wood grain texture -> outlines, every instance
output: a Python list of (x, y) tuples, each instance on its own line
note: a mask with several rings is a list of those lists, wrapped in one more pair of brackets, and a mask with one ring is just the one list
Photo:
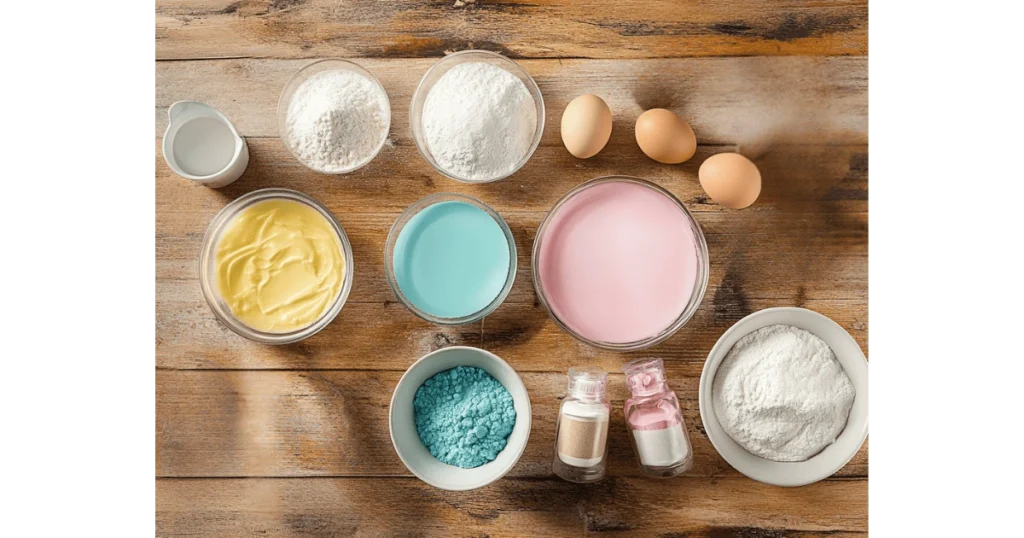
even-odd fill
[[(708, 239), (710, 255), (718, 259), (718, 266), (712, 269), (708, 291), (712, 299), (718, 294), (736, 295), (728, 300), (785, 298), (795, 301), (810, 299), (859, 299), (858, 293), (865, 285), (863, 269), (866, 269), (866, 215), (862, 213), (843, 214), (844, 218), (829, 218), (830, 214), (765, 213), (763, 218), (755, 218), (752, 211), (751, 216), (742, 220), (725, 213), (698, 214), (698, 219)], [(354, 258), (353, 271), (360, 284), (350, 295), (349, 302), (383, 302), (395, 299), (385, 280), (383, 251), (388, 230), (399, 215), (383, 213), (376, 215), (356, 214), (338, 217), (353, 245)], [(198, 268), (195, 262), (209, 219), (189, 217), (189, 221), (195, 224), (190, 231), (177, 236), (166, 236), (158, 239), (164, 260), (157, 268), (168, 277), (166, 292), (174, 292), (184, 284), (191, 287), (197, 280)], [(529, 260), (536, 229), (546, 214), (538, 212), (501, 212), (513, 231), (519, 253), (518, 275), (507, 303), (535, 303)], [(741, 266), (755, 262), (763, 266), (755, 278), (738, 275)], [(737, 304), (736, 314), (748, 310)], [(719, 309), (728, 309), (730, 305), (721, 303)], [(164, 296), (173, 301), (175, 296), (169, 293)], [(777, 245), (769, 242), (778, 238)]]
[(626, 2), (525, 0), (423, 1), (362, 2), (351, 0), (160, 0), (156, 4), (156, 55), (158, 59), (186, 59), (228, 57), (306, 58), (311, 57), (431, 57), (471, 48), (492, 50), (516, 58), (631, 58), (750, 55), (864, 55), (867, 51), (867, 1), (808, 0), (782, 3), (769, 0), (719, 2), (653, 0), (642, 3)]
[[(283, 185), (305, 192), (328, 206), (343, 223), (348, 215), (396, 215), (424, 195), (435, 192), (457, 192), (477, 197), (502, 213), (546, 213), (568, 190), (591, 178), (619, 174), (645, 178), (667, 188), (701, 219), (710, 218), (742, 222), (748, 219), (771, 219), (775, 211), (789, 217), (813, 219), (821, 215), (850, 215), (867, 211), (867, 146), (781, 145), (753, 157), (765, 179), (759, 201), (740, 216), (710, 201), (696, 179), (699, 166), (706, 158), (717, 153), (737, 150), (735, 146), (699, 146), (694, 158), (680, 165), (664, 165), (650, 160), (635, 148), (608, 151), (607, 155), (585, 161), (574, 160), (562, 147), (540, 147), (518, 173), (508, 179), (484, 185), (464, 184), (445, 178), (433, 170), (413, 147), (386, 147), (369, 165), (342, 177), (319, 175), (295, 161), (279, 139), (248, 139), (250, 163), (242, 178), (226, 187), (214, 190), (182, 180), (168, 168), (159, 152), (160, 140), (156, 140), (156, 162), (158, 219), (197, 219), (189, 222), (167, 222), (168, 227), (157, 232), (179, 232), (178, 225), (201, 225), (204, 232), (210, 218), (228, 202), (252, 190)], [(193, 205), (182, 207), (175, 201), (188, 198)]]
[(739, 476), (708, 479), (687, 477), (666, 481), (617, 477), (603, 482), (599, 487), (578, 485), (551, 479), (506, 479), (472, 492), (444, 492), (409, 478), (194, 479), (161, 480), (157, 484), (156, 522), (162, 536), (205, 535), (224, 537), (249, 536), (487, 536), (532, 537), (601, 535), (606, 536), (712, 537), (751, 536), (847, 536), (867, 532), (867, 480), (832, 479), (801, 488), (773, 488)]
[[(620, 153), (641, 155), (633, 137), (633, 123), (643, 110), (658, 107), (674, 109), (690, 122), (701, 144), (739, 145), (758, 153), (778, 144), (865, 144), (867, 140), (867, 59), (862, 57), (740, 57), (728, 58), (656, 59), (623, 61), (607, 60), (526, 60), (518, 63), (536, 80), (543, 95), (547, 111), (543, 145), (561, 147), (559, 124), (562, 112), (569, 101), (584, 90), (602, 96), (613, 111), (613, 132), (609, 148), (593, 159), (581, 162), (604, 161)], [(267, 60), (233, 59), (196, 62), (159, 62), (156, 67), (156, 136), (161, 137), (167, 125), (167, 106), (178, 100), (189, 99), (207, 102), (225, 113), (245, 137), (277, 137), (277, 111), (279, 95), (291, 76), (312, 60)], [(375, 75), (388, 92), (392, 107), (391, 144), (398, 146), (412, 146), (408, 115), (409, 105), (419, 80), (437, 59), (359, 59), (359, 63)], [(297, 164), (290, 156), (283, 163)], [(613, 147), (619, 147), (621, 152), (608, 152)]]
[[(700, 369), (715, 340), (738, 319), (768, 306), (805, 306), (835, 319), (868, 351), (868, 119), (867, 2), (863, 0), (725, 1), (550, 1), (156, 0), (155, 180), (156, 184), (156, 520), (158, 536), (616, 536), (703, 537), (860, 536), (867, 532), (868, 444), (831, 479), (794, 490), (765, 486), (740, 475), (717, 454), (703, 430), (697, 402)], [(707, 236), (712, 266), (707, 295), (692, 321), (666, 342), (642, 353), (610, 353), (581, 344), (555, 326), (534, 296), (529, 261), (535, 231), (548, 210), (567, 190), (589, 179), (614, 173), (645, 177), (675, 193), (694, 214)], [(353, 242), (356, 284), (343, 311), (324, 331), (302, 343), (279, 347), (255, 345), (218, 324), (201, 296), (196, 266), (201, 240), (213, 215), (237, 196), (266, 186), (299, 189), (324, 203), (339, 219)], [(519, 371), (531, 395), (533, 428), (525, 454), (506, 478), (476, 492), (443, 492), (412, 478), (391, 447), (387, 426), (389, 398), (401, 374), (418, 356), (448, 345), (473, 345), (495, 352)], [(470, 48), (494, 50), (517, 59), (542, 88), (547, 111), (541, 146), (520, 173), (492, 185), (464, 185), (442, 177), (421, 158), (410, 136), (408, 106), (419, 79), (445, 52)], [(519, 252), (517, 280), (507, 301), (483, 321), (460, 327), (441, 327), (419, 320), (396, 301), (385, 280), (383, 250), (388, 229), (403, 209), (424, 195), (447, 191), (476, 195), (500, 212), (513, 230)], [(289, 77), (316, 57), (352, 57), (376, 75), (389, 93), (393, 116), (388, 143), (368, 167), (341, 177), (317, 174), (299, 165), (277, 137), (277, 100)], [(695, 453), (695, 469), (673, 480), (649, 480), (640, 475), (624, 426), (622, 363), (638, 356), (662, 356), (681, 401)], [(550, 473), (555, 415), (569, 365), (596, 365), (612, 373), (609, 478), (584, 487), (557, 480)], [(225, 112), (247, 139), (252, 159), (242, 179), (222, 190), (202, 188), (172, 175), (159, 153), (169, 104), (184, 98), (205, 101)], [(723, 151), (739, 151), (753, 158), (765, 178), (761, 198), (748, 210), (730, 212), (707, 198), (696, 179), (702, 161)], [(677, 167), (655, 163), (638, 151), (632, 125), (641, 111), (655, 107), (675, 109), (692, 124), (700, 144), (695, 158)], [(613, 134), (605, 151), (590, 160), (575, 160), (561, 146), (559, 124), (566, 103), (582, 92), (599, 93), (613, 109)]]
[[(157, 475), (161, 477), (194, 477), (411, 476), (392, 449), (387, 427), (391, 394), (403, 372), (396, 371), (361, 370), (340, 372), (248, 371), (241, 372), (163, 371), (157, 372)], [(546, 372), (524, 372), (516, 363), (531, 398), (532, 424), (529, 445), (509, 476), (524, 478), (551, 478), (556, 412), (566, 389), (564, 377)], [(666, 370), (680, 399), (694, 449), (695, 467), (686, 475), (697, 477), (742, 477), (718, 455), (701, 426), (698, 402), (698, 387), (702, 363), (669, 361)], [(627, 394), (623, 375), (616, 369), (610, 378), (609, 396), (612, 406), (608, 476), (642, 478), (628, 436), (622, 411)], [(867, 444), (836, 477), (867, 477)]]
[[(756, 300), (744, 298), (727, 289), (716, 293), (719, 307), (704, 305), (686, 327), (658, 346), (639, 352), (619, 353), (597, 350), (577, 341), (557, 327), (540, 306), (504, 304), (483, 322), (461, 327), (440, 327), (416, 318), (399, 304), (349, 303), (335, 321), (321, 333), (303, 342), (283, 347), (262, 346), (241, 339), (217, 322), (194, 285), (187, 283), (178, 287), (192, 298), (190, 302), (158, 303), (157, 367), (163, 369), (203, 369), (404, 370), (416, 359), (439, 348), (457, 345), (482, 347), (496, 353), (520, 371), (551, 372), (563, 377), (568, 367), (583, 362), (613, 372), (631, 358), (654, 355), (672, 361), (702, 363), (721, 334), (744, 314), (773, 306), (800, 304), (830, 317), (846, 328), (867, 352), (867, 302), (862, 300), (800, 300), (798, 289), (791, 299)], [(165, 293), (165, 288), (158, 287), (158, 293)]]
[(356, 286), (340, 316), (321, 333), (299, 344), (282, 348), (263, 346), (240, 339), (217, 322), (201, 297), (195, 260), (208, 217), (186, 212), (175, 213), (193, 224), (176, 234), (159, 237), (157, 321), (157, 366), (169, 368), (373, 368), (404, 369), (417, 357), (445, 345), (483, 345), (524, 369), (563, 371), (572, 361), (585, 358), (612, 370), (628, 357), (652, 353), (670, 359), (702, 361), (723, 330), (747, 314), (768, 306), (800, 305), (820, 311), (842, 324), (867, 350), (866, 255), (866, 213), (840, 215), (763, 212), (764, 217), (739, 219), (723, 211), (697, 214), (707, 234), (713, 264), (704, 303), (689, 324), (664, 343), (642, 353), (620, 354), (596, 350), (575, 341), (553, 323), (535, 297), (528, 257), (536, 229), (544, 213), (504, 213), (516, 235), (520, 256), (517, 280), (507, 301), (482, 322), (455, 328), (438, 327), (414, 317), (395, 298), (385, 280), (382, 254), (387, 230), (398, 214), (341, 216), (355, 250)]
[[(251, 166), (239, 181), (225, 189), (214, 190), (196, 186), (172, 175), (159, 156), (157, 162), (157, 366), (164, 368), (202, 368), (405, 369), (413, 359), (445, 345), (482, 345), (512, 361), (515, 367), (533, 371), (562, 371), (579, 357), (611, 370), (631, 356), (596, 350), (575, 341), (552, 322), (535, 298), (529, 260), (535, 233), (548, 208), (567, 190), (586, 179), (616, 172), (618, 165), (657, 182), (685, 201), (706, 233), (712, 262), (707, 295), (695, 318), (675, 336), (649, 351), (670, 360), (702, 361), (723, 330), (745, 315), (768, 306), (803, 305), (836, 319), (867, 349), (867, 169), (866, 146), (780, 146), (757, 160), (768, 181), (759, 204), (744, 212), (727, 211), (706, 199), (695, 178), (699, 162), (723, 147), (702, 147), (693, 161), (682, 166), (668, 166), (612, 149), (606, 161), (573, 166), (563, 148), (540, 148), (531, 163), (513, 178), (485, 186), (465, 186), (422, 169), (423, 182), (401, 171), (428, 167), (412, 148), (389, 148), (363, 170), (340, 179), (326, 178), (295, 164), (277, 139), (251, 139)], [(263, 346), (240, 339), (217, 322), (203, 300), (198, 283), (197, 257), (208, 222), (228, 201), (246, 192), (271, 185), (294, 188), (316, 197), (335, 213), (353, 242), (356, 286), (338, 319), (315, 337), (285, 348)], [(491, 203), (511, 225), (519, 253), (517, 280), (506, 303), (481, 323), (455, 328), (439, 327), (418, 319), (397, 303), (385, 279), (383, 252), (388, 230), (403, 208), (427, 193), (445, 190), (468, 193)]]

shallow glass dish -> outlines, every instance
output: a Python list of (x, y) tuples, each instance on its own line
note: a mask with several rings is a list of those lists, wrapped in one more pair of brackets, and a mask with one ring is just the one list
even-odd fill
[[(253, 341), (269, 344), (285, 344), (299, 341), (309, 337), (323, 329), (338, 315), (345, 303), (352, 287), (354, 268), (352, 247), (344, 230), (330, 211), (314, 199), (303, 193), (288, 189), (270, 188), (255, 191), (242, 196), (225, 206), (213, 219), (203, 239), (199, 265), (200, 283), (204, 297), (218, 320), (234, 332)], [(216, 247), (225, 228), (241, 211), (257, 203), (274, 199), (289, 200), (305, 204), (318, 212), (325, 218), (337, 235), (345, 264), (345, 273), (338, 295), (320, 317), (309, 325), (295, 331), (278, 333), (260, 331), (252, 328), (236, 318), (217, 291), (216, 278)]]
[[(442, 325), (459, 325), (478, 321), (493, 312), (509, 295), (515, 279), (517, 268), (517, 250), (514, 238), (508, 225), (500, 215), (487, 205), (478, 199), (465, 195), (453, 193), (439, 193), (424, 197), (411, 205), (401, 214), (389, 231), (385, 249), (385, 272), (388, 283), (398, 300), (415, 315), (425, 320)], [(424, 311), (416, 306), (401, 290), (394, 268), (394, 256), (396, 244), (403, 228), (421, 211), (436, 204), (449, 201), (462, 202), (472, 205), (482, 210), (496, 222), (504, 235), (509, 248), (509, 266), (505, 282), (497, 296), (483, 308), (469, 315), (458, 317), (440, 317)]]
[[(294, 74), (286, 84), (280, 96), (277, 111), (277, 119), (279, 136), (290, 153), (301, 163), (312, 170), (325, 174), (338, 175), (350, 173), (364, 166), (374, 159), (384, 145), (390, 132), (391, 108), (389, 97), (383, 86), (375, 76), (364, 68), (352, 62), (338, 59), (324, 59), (313, 62), (304, 67)], [(329, 71), (347, 71), (359, 74), (371, 81), (383, 93), (388, 113), (388, 125), (372, 153), (365, 159), (349, 167), (338, 170), (324, 170), (317, 168), (303, 160), (294, 149), (287, 135), (287, 112), (293, 96), (297, 90), (303, 83), (314, 75)]]
[[(532, 250), (531, 267), (535, 290), (541, 303), (558, 326), (578, 340), (598, 348), (616, 351), (631, 351), (643, 349), (653, 346), (667, 339), (685, 325), (695, 314), (705, 294), (708, 284), (709, 258), (705, 236), (697, 222), (683, 204), (672, 193), (653, 183), (642, 179), (625, 176), (606, 176), (587, 181), (570, 190), (552, 208), (539, 227)], [(615, 182), (631, 183), (648, 188), (664, 196), (680, 209), (688, 222), (694, 239), (696, 262), (696, 276), (693, 290), (685, 306), (676, 318), (668, 327), (649, 337), (629, 342), (608, 342), (587, 338), (571, 328), (565, 320), (561, 319), (552, 307), (544, 288), (539, 267), (540, 254), (546, 230), (563, 205), (577, 195), (595, 186)]]
[[(529, 160), (539, 145), (545, 125), (545, 108), (542, 94), (534, 79), (521, 67), (515, 62), (500, 54), (482, 50), (466, 50), (447, 55), (431, 67), (420, 81), (413, 95), (410, 110), (410, 119), (412, 136), (418, 150), (425, 160), (437, 171), (447, 177), (465, 183), (489, 183), (511, 176), (520, 170)], [(496, 177), (481, 179), (464, 178), (442, 168), (436, 161), (430, 151), (423, 131), (422, 120), (423, 106), (431, 89), (448, 70), (460, 64), (472, 62), (482, 62), (497, 66), (514, 75), (522, 81), (533, 98), (537, 113), (537, 126), (530, 149), (509, 173)]]

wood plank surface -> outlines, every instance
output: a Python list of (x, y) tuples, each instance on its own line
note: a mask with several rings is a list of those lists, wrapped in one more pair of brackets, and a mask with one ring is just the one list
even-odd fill
[(862, 293), (866, 286), (866, 213), (845, 214), (841, 217), (770, 212), (765, 219), (737, 219), (730, 213), (717, 212), (698, 215), (708, 235), (712, 265), (707, 293), (698, 312), (688, 325), (663, 343), (643, 352), (624, 354), (597, 350), (579, 343), (558, 328), (535, 298), (529, 264), (529, 253), (542, 213), (506, 213), (520, 252), (518, 278), (507, 301), (480, 323), (454, 328), (433, 325), (413, 316), (396, 299), (385, 281), (383, 251), (387, 230), (398, 214), (340, 217), (354, 246), (356, 287), (338, 318), (322, 332), (301, 343), (287, 348), (263, 346), (240, 339), (217, 322), (201, 296), (195, 259), (208, 218), (189, 220), (199, 220), (187, 233), (158, 239), (161, 258), (157, 269), (164, 277), (157, 285), (157, 366), (168, 368), (375, 368), (404, 369), (416, 358), (436, 348), (452, 344), (483, 345), (512, 361), (514, 367), (530, 370), (562, 370), (577, 356), (614, 369), (630, 356), (653, 354), (669, 359), (703, 361), (720, 334), (745, 315), (768, 306), (801, 305), (824, 313), (843, 325), (867, 350), (867, 303)]
[(198, 291), (189, 291), (199, 284), (189, 284), (180, 288), (191, 295), (193, 300), (158, 304), (158, 369), (203, 369), (404, 370), (418, 358), (434, 350), (452, 345), (483, 347), (499, 355), (519, 371), (558, 372), (563, 376), (568, 367), (582, 362), (616, 372), (623, 362), (639, 357), (656, 356), (671, 361), (703, 363), (718, 337), (745, 314), (770, 307), (799, 304), (828, 316), (846, 328), (867, 352), (867, 302), (862, 300), (800, 300), (799, 296), (769, 300), (743, 299), (728, 289), (719, 293), (718, 306), (704, 304), (689, 324), (663, 343), (643, 351), (623, 353), (598, 350), (577, 341), (559, 329), (540, 306), (504, 304), (483, 322), (459, 327), (444, 327), (430, 324), (414, 316), (398, 304), (348, 303), (336, 320), (319, 334), (305, 341), (285, 347), (273, 347), (254, 344), (239, 338), (215, 320)]
[[(601, 95), (613, 112), (613, 131), (609, 148), (591, 160), (579, 161), (562, 151), (569, 163), (601, 162), (621, 155), (641, 155), (633, 137), (633, 123), (642, 110), (658, 107), (675, 109), (691, 124), (701, 144), (740, 145), (757, 153), (779, 144), (865, 144), (867, 140), (867, 59), (862, 57), (737, 57), (729, 58), (655, 59), (622, 61), (610, 60), (529, 60), (518, 62), (537, 82), (545, 101), (547, 116), (542, 145), (561, 147), (559, 122), (567, 102), (584, 90)], [(292, 75), (313, 60), (268, 60), (234, 59), (196, 62), (157, 62), (156, 137), (162, 137), (167, 124), (167, 107), (177, 100), (192, 99), (209, 103), (226, 114), (245, 137), (278, 137), (276, 110), (281, 92)], [(375, 74), (388, 93), (392, 106), (391, 143), (398, 146), (412, 146), (408, 115), (410, 101), (420, 79), (438, 59), (358, 59), (358, 63)], [(282, 163), (299, 166), (289, 155)]]
[[(833, 477), (810, 486), (789, 489), (764, 486), (732, 470), (708, 441), (699, 416), (698, 383), (704, 360), (718, 337), (740, 317), (770, 306), (805, 306), (835, 319), (868, 351), (868, 115), (867, 4), (866, 0), (628, 1), (472, 0), (361, 2), (349, 0), (157, 0), (155, 105), (156, 257), (156, 520), (158, 536), (616, 536), (703, 537), (858, 536), (867, 532), (868, 444)], [(554, 325), (534, 294), (529, 257), (537, 227), (552, 205), (569, 189), (591, 178), (614, 174), (646, 177), (677, 195), (695, 216), (706, 234), (712, 264), (707, 295), (691, 322), (666, 342), (639, 353), (611, 353), (581, 344)], [(237, 196), (265, 187), (286, 187), (308, 193), (333, 211), (350, 236), (355, 256), (355, 283), (346, 307), (324, 331), (301, 343), (281, 347), (255, 345), (219, 325), (200, 295), (197, 263), (201, 240), (213, 215)], [(520, 373), (531, 396), (533, 427), (525, 453), (506, 478), (475, 492), (443, 492), (412, 478), (391, 447), (387, 426), (389, 398), (401, 374), (417, 357), (448, 345), (473, 345), (499, 354)], [(539, 149), (520, 173), (492, 185), (464, 185), (442, 177), (423, 160), (410, 137), (408, 106), (420, 77), (445, 53), (470, 48), (493, 50), (514, 58), (535, 78), (546, 100), (546, 126)], [(415, 317), (396, 301), (385, 280), (383, 250), (388, 229), (403, 209), (426, 194), (449, 191), (475, 195), (499, 211), (513, 230), (519, 252), (516, 282), (507, 301), (481, 322), (459, 327), (436, 326)], [(326, 176), (299, 165), (277, 137), (277, 100), (286, 82), (301, 66), (324, 56), (353, 58), (380, 78), (392, 103), (392, 125), (387, 143), (373, 163), (347, 176)], [(684, 477), (654, 481), (640, 475), (621, 414), (626, 391), (620, 365), (639, 356), (661, 356), (683, 407), (696, 464)], [(581, 363), (612, 371), (608, 479), (598, 484), (576, 486), (550, 474), (555, 414), (565, 390), (565, 370)], [(230, 187), (213, 190), (179, 179), (165, 166), (160, 149), (168, 105), (183, 98), (204, 101), (223, 111), (247, 139), (251, 156), (247, 172)], [(697, 168), (712, 154), (737, 150), (753, 158), (765, 178), (761, 198), (748, 210), (728, 211), (707, 198), (697, 180)], [(656, 107), (675, 109), (692, 124), (700, 144), (693, 160), (675, 167), (650, 161), (636, 146), (632, 126), (641, 111)], [(559, 123), (565, 104), (583, 91), (600, 94), (613, 109), (613, 134), (605, 150), (593, 159), (575, 160), (561, 146)]]
[(801, 0), (785, 2), (763, 0), (719, 2), (653, 0), (639, 4), (628, 2), (524, 0), (454, 0), (370, 2), (326, 0), (158, 0), (156, 4), (156, 55), (158, 59), (189, 59), (223, 57), (423, 57), (472, 48), (492, 50), (516, 58), (631, 58), (750, 55), (863, 55), (867, 53), (867, 0)]
[(505, 479), (482, 489), (468, 492), (445, 492), (408, 478), (179, 479), (157, 481), (156, 525), (164, 536), (207, 535), (223, 537), (250, 536), (482, 536), (537, 537), (598, 535), (603, 536), (715, 537), (849, 536), (866, 532), (867, 480), (832, 479), (801, 488), (774, 488), (739, 476), (708, 479), (693, 477), (659, 480), (613, 477), (596, 486), (579, 485), (553, 479)]
[[(714, 342), (727, 327), (750, 312), (771, 306), (804, 305), (838, 320), (867, 350), (867, 160), (864, 146), (781, 146), (756, 160), (770, 181), (756, 207), (743, 212), (728, 211), (704, 198), (695, 176), (700, 161), (724, 147), (702, 147), (694, 162), (681, 166), (660, 165), (642, 156), (627, 156), (573, 168), (564, 149), (541, 147), (531, 163), (513, 178), (489, 185), (466, 186), (423, 170), (424, 181), (403, 177), (400, 170), (428, 167), (412, 148), (390, 148), (364, 169), (344, 178), (327, 178), (286, 160), (290, 157), (277, 139), (250, 139), (252, 162), (243, 179), (224, 189), (212, 190), (180, 180), (157, 157), (157, 335), (157, 366), (164, 368), (371, 368), (404, 369), (414, 359), (436, 348), (454, 344), (485, 345), (522, 369), (564, 371), (574, 357), (584, 357), (612, 371), (628, 357), (652, 353), (670, 360), (703, 361)], [(687, 202), (707, 236), (712, 263), (707, 294), (700, 310), (686, 327), (667, 341), (644, 353), (620, 354), (596, 350), (575, 341), (552, 322), (535, 298), (529, 261), (534, 235), (547, 210), (565, 191), (588, 178), (615, 173), (625, 163), (635, 174), (654, 180)], [(217, 322), (201, 297), (196, 259), (207, 224), (226, 202), (253, 189), (280, 185), (304, 191), (323, 202), (339, 219), (354, 245), (356, 285), (339, 318), (321, 333), (287, 350), (259, 345), (240, 339)], [(507, 302), (481, 324), (447, 329), (419, 320), (397, 303), (385, 279), (383, 251), (388, 229), (403, 208), (425, 194), (442, 190), (465, 192), (489, 202), (506, 218), (516, 237), (519, 256), (517, 280)]]
[[(391, 395), (401, 375), (400, 371), (359, 370), (342, 372), (246, 371), (242, 372), (162, 371), (157, 373), (157, 475), (161, 477), (202, 477), (411, 476), (391, 447), (387, 425)], [(556, 414), (566, 390), (565, 378), (544, 372), (525, 372), (518, 367), (531, 399), (533, 429), (525, 452), (509, 476), (539, 478), (551, 477)], [(697, 477), (742, 477), (716, 453), (700, 424), (697, 388), (703, 363), (669, 361), (666, 370), (679, 397), (694, 448), (695, 466), (687, 475)], [(608, 476), (642, 478), (631, 446), (621, 409), (628, 394), (623, 376), (616, 368), (610, 377), (609, 392), (612, 408), (609, 442)], [(835, 477), (867, 477), (867, 444)]]
[[(707, 157), (720, 152), (737, 151), (735, 146), (700, 146), (691, 161), (676, 166), (657, 163), (631, 150), (613, 151), (603, 158), (584, 161), (575, 160), (561, 147), (539, 147), (526, 165), (513, 176), (502, 181), (480, 185), (463, 184), (438, 175), (413, 147), (385, 147), (374, 161), (353, 173), (339, 177), (318, 174), (295, 162), (279, 139), (249, 138), (250, 162), (244, 175), (229, 186), (215, 190), (183, 181), (166, 166), (156, 140), (156, 160), (159, 218), (205, 218), (205, 222), (188, 223), (205, 225), (226, 203), (248, 191), (281, 185), (303, 191), (327, 205), (343, 223), (347, 215), (396, 215), (428, 192), (457, 192), (477, 197), (502, 213), (545, 213), (570, 189), (587, 180), (608, 175), (629, 175), (654, 181), (680, 198), (691, 212), (703, 214), (698, 217), (737, 220), (772, 218), (773, 209), (787, 216), (817, 218), (823, 215), (857, 214), (867, 211), (867, 146), (780, 145), (753, 159), (766, 177), (758, 203), (740, 214), (713, 203), (703, 192), (696, 177), (700, 165)], [(182, 208), (174, 201), (188, 198), (196, 205)], [(170, 230), (157, 230), (162, 234), (186, 223), (169, 222)], [(703, 213), (721, 213), (720, 218)]]
[[(752, 215), (739, 220), (730, 213), (698, 214), (697, 219), (705, 231), (710, 255), (719, 263), (712, 270), (708, 291), (712, 298), (723, 287), (732, 287), (735, 296), (742, 293), (745, 299), (765, 298), (844, 299), (859, 298), (857, 294), (865, 284), (861, 264), (866, 265), (866, 214), (849, 212), (836, 219), (832, 214), (766, 213), (760, 219)], [(360, 287), (352, 292), (349, 302), (384, 302), (395, 297), (385, 281), (383, 251), (388, 230), (400, 214), (355, 214), (346, 216), (335, 211), (353, 246), (353, 270)], [(166, 261), (159, 269), (167, 275), (168, 293), (187, 281), (197, 281), (198, 269), (194, 261), (201, 248), (202, 237), (213, 214), (204, 219), (185, 215), (191, 225), (187, 232), (158, 238), (159, 248)], [(535, 303), (529, 260), (536, 230), (546, 214), (539, 212), (501, 212), (516, 238), (519, 261), (517, 279), (507, 303)], [(738, 267), (755, 261), (762, 266), (755, 278), (737, 275)], [(834, 280), (821, 280), (819, 275), (828, 275)], [(173, 301), (174, 295), (169, 293), (165, 297)]]

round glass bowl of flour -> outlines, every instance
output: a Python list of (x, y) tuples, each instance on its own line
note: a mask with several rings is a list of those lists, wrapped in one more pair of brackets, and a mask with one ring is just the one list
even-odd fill
[(706, 241), (700, 226), (680, 201), (665, 189), (645, 180), (623, 176), (608, 176), (587, 181), (571, 190), (556, 203), (540, 226), (533, 246), (532, 269), (537, 296), (557, 325), (580, 341), (602, 349), (625, 351), (644, 349), (665, 340), (685, 325), (697, 311), (708, 285), (709, 259)]
[(234, 332), (248, 339), (265, 344), (286, 344), (306, 339), (324, 328), (341, 312), (353, 285), (353, 251), (345, 231), (330, 211), (318, 201), (298, 191), (278, 188), (257, 190), (242, 196), (225, 206), (213, 219), (203, 239), (199, 263), (200, 283), (204, 297), (218, 320)]
[(289, 80), (281, 94), (278, 105), (278, 132), (285, 145), (297, 160), (312, 170), (327, 174), (344, 174), (357, 170), (371, 161), (385, 144), (390, 127), (391, 113), (389, 98), (381, 83), (367, 70), (352, 62), (335, 59), (326, 59), (314, 62), (301, 69)]
[(458, 325), (478, 321), (495, 310), (509, 294), (515, 279), (517, 264), (517, 250), (511, 230), (499, 214), (481, 201), (469, 196), (453, 193), (440, 193), (425, 197), (409, 206), (399, 217), (390, 230), (385, 247), (385, 271), (388, 282), (398, 300), (417, 316), (431, 322), (444, 325)]
[(545, 109), (542, 95), (534, 79), (516, 63), (497, 53), (479, 50), (467, 50), (448, 55), (431, 67), (421, 80), (412, 98), (410, 117), (412, 136), (422, 156), (441, 174), (464, 183), (488, 183), (510, 176), (523, 167), (539, 145), (544, 127)]
[[(702, 371), (699, 388), (699, 403), (701, 419), (708, 437), (721, 456), (734, 468), (745, 475), (761, 482), (778, 486), (801, 486), (819, 481), (837, 472), (855, 456), (866, 438), (868, 429), (868, 366), (865, 356), (856, 341), (839, 325), (824, 315), (803, 308), (779, 307), (758, 311), (740, 320), (723, 334), (712, 349)], [(776, 340), (772, 346), (789, 342), (802, 354), (808, 349), (808, 342), (820, 339), (833, 353), (855, 394), (845, 425), (833, 442), (803, 461), (776, 461), (753, 454), (733, 439), (720, 422), (715, 406), (716, 379), (722, 373), (722, 365), (737, 344), (747, 346), (743, 353), (757, 352), (749, 343), (767, 332), (778, 330), (778, 325), (808, 332), (801, 339), (789, 334), (788, 340)], [(762, 383), (749, 376), (763, 398), (753, 398), (759, 402), (769, 399), (768, 391), (781, 392), (780, 388), (772, 386), (786, 383), (788, 378), (797, 377), (792, 383), (804, 382), (810, 391), (840, 394), (848, 389), (844, 380), (834, 376), (826, 384), (794, 367), (792, 371), (769, 375)], [(800, 434), (810, 426), (810, 417), (801, 416), (786, 427), (761, 429), (765, 431), (785, 431), (789, 429)], [(791, 403), (801, 413), (810, 413), (807, 400), (802, 398)], [(777, 451), (790, 450), (797, 441), (788, 439), (773, 446)], [(756, 426), (752, 421), (767, 419), (757, 416), (743, 417), (745, 429), (754, 430)], [(772, 406), (771, 417), (778, 415), (780, 407), (765, 403)], [(777, 350), (771, 353), (777, 357), (789, 353)]]

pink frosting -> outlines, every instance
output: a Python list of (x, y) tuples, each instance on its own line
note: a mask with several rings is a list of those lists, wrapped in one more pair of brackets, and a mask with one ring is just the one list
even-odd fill
[(685, 308), (693, 292), (697, 274), (697, 261), (695, 241), (689, 218), (673, 201), (660, 192), (639, 184), (624, 182), (611, 182), (597, 185), (577, 193), (558, 209), (544, 232), (538, 262), (539, 275), (550, 309), (572, 330), (587, 339), (611, 343), (629, 343), (655, 336), (673, 323)]

